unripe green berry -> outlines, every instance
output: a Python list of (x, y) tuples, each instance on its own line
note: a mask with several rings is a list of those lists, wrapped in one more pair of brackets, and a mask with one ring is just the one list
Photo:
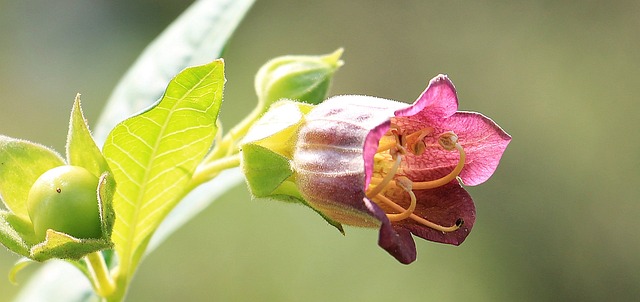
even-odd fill
[(65, 165), (51, 169), (41, 175), (32, 186), (28, 196), (27, 207), (30, 218), (33, 224), (36, 236), (41, 240), (45, 239), (46, 231), (50, 229), (70, 235), (77, 238), (100, 238), (102, 235), (97, 196), (97, 190), (99, 179), (83, 167)]

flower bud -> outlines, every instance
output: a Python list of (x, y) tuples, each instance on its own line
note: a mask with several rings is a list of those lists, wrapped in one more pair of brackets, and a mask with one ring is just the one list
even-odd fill
[(340, 48), (332, 53), (324, 56), (307, 56), (295, 55), (284, 56), (273, 59), (268, 62), (258, 71), (255, 81), (255, 87), (261, 107), (265, 110), (272, 104), (277, 101), (283, 98), (315, 104), (320, 103), (325, 98), (330, 85), (331, 79), (334, 73), (344, 62), (339, 58), (344, 50)]

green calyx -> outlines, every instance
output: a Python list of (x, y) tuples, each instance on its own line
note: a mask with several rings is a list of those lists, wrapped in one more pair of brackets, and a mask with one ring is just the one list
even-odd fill
[[(314, 106), (287, 100), (283, 100), (273, 104), (270, 110), (261, 117), (251, 128), (241, 143), (241, 156), (242, 162), (241, 167), (245, 176), (249, 190), (255, 199), (267, 199), (287, 202), (300, 203), (310, 207), (299, 192), (291, 162), (299, 127), (304, 123), (304, 117)], [(314, 209), (330, 224), (337, 228), (340, 232), (344, 233), (341, 225)]]
[(240, 145), (242, 152), (242, 168), (246, 178), (249, 189), (254, 197), (268, 197), (293, 175), (293, 171), (290, 166), (290, 162), (297, 137), (298, 128), (302, 123), (305, 115), (313, 106), (292, 101), (284, 100), (272, 105), (270, 110), (261, 117), (251, 128)]

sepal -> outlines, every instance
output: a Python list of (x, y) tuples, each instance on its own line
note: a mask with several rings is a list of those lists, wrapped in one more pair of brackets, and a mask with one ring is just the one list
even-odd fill
[[(303, 199), (296, 185), (291, 164), (291, 160), (299, 128), (304, 121), (304, 117), (314, 106), (287, 100), (283, 100), (273, 104), (268, 112), (252, 126), (241, 144), (242, 168), (251, 194), (254, 199), (268, 199), (291, 203), (298, 203), (308, 206), (310, 205)], [(320, 212), (316, 211), (331, 225), (335, 227), (344, 234), (343, 226)]]
[(30, 258), (37, 261), (45, 261), (53, 258), (77, 260), (89, 254), (105, 249), (111, 248), (114, 245), (107, 239), (79, 239), (64, 233), (59, 232), (49, 229), (47, 232), (45, 241), (33, 246), (30, 250)]

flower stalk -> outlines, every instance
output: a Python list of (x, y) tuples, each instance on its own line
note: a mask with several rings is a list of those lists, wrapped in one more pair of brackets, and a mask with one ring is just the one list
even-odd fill
[(116, 285), (113, 279), (110, 274), (109, 270), (104, 259), (102, 252), (98, 251), (85, 256), (85, 260), (88, 268), (92, 285), (97, 295), (101, 297), (106, 298), (110, 296), (114, 293), (116, 289)]

